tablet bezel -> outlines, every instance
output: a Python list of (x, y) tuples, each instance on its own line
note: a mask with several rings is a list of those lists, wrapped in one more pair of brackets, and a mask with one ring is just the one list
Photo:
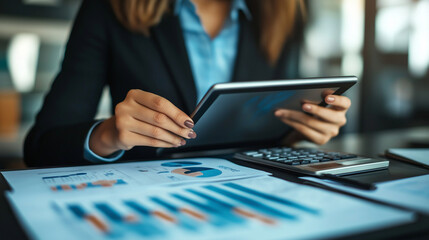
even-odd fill
[[(198, 104), (196, 108), (190, 116), (196, 124), (201, 117), (217, 98), (217, 97), (222, 94), (248, 92), (263, 92), (273, 90), (279, 91), (284, 90), (310, 89), (319, 88), (335, 88), (339, 87), (339, 89), (332, 94), (338, 95), (342, 94), (357, 82), (357, 76), (344, 76), (342, 77), (309, 78), (303, 79), (273, 80), (267, 81), (237, 82), (220, 83), (212, 86)], [(326, 103), (322, 102), (318, 105), (326, 106)]]
[[(199, 103), (194, 111), (190, 116), (197, 125), (198, 121), (220, 95), (225, 94), (237, 93), (260, 92), (272, 91), (291, 90), (304, 89), (327, 88), (337, 88), (339, 89), (332, 94), (340, 95), (357, 83), (357, 77), (353, 76), (343, 76), (339, 77), (323, 77), (299, 79), (274, 80), (264, 81), (238, 82), (219, 83), (212, 86)], [(268, 147), (280, 144), (280, 141), (291, 131), (286, 131), (280, 138), (276, 139), (253, 142), (254, 141), (247, 141), (234, 143), (191, 146), (187, 147), (186, 145), (177, 149), (174, 149), (173, 152), (178, 153), (182, 152), (203, 151), (226, 148), (238, 148), (261, 147)], [(327, 104), (323, 101), (318, 105), (323, 106), (327, 106)], [(166, 152), (171, 152), (165, 148)], [(197, 139), (191, 141), (198, 141), (198, 137)]]

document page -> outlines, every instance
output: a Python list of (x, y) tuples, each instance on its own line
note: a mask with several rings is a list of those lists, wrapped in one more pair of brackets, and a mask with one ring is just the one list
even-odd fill
[(70, 167), (1, 172), (10, 185), (14, 192), (36, 193), (39, 195), (43, 193), (64, 193), (64, 192), (76, 194), (87, 191), (117, 191), (123, 189), (131, 189), (141, 187), (156, 187), (162, 185), (175, 185), (206, 182), (221, 181), (267, 175), (267, 172), (240, 166), (224, 159), (210, 158), (197, 158), (193, 159), (184, 159), (134, 162), (130, 163), (124, 163), (108, 164), (88, 166)]
[(83, 239), (269, 239), (289, 239), (328, 238), (397, 225), (414, 221), (414, 213), (396, 209), (328, 191), (270, 177), (269, 173), (237, 165), (226, 160), (213, 158), (182, 159), (138, 162), (117, 164), (2, 172), (13, 190), (5, 193), (16, 215), (31, 238), (52, 240)]
[(377, 184), (377, 189), (373, 191), (366, 191), (344, 186), (332, 181), (319, 179), (311, 177), (301, 177), (304, 179), (320, 183), (325, 185), (331, 187), (348, 192), (396, 205), (406, 207), (411, 209), (429, 214), (429, 174), (420, 176), (402, 179), (393, 181), (383, 182)]
[(142, 188), (114, 194), (97, 194), (73, 195), (57, 198), (44, 198), (37, 195), (32, 197), (22, 192), (8, 193), (7, 195), (16, 213), (32, 238), (49, 240), (86, 239), (248, 239), (315, 239), (336, 237), (411, 222), (414, 217), (413, 213), (376, 204), (343, 195), (266, 176), (180, 186), (166, 186), (148, 189)]

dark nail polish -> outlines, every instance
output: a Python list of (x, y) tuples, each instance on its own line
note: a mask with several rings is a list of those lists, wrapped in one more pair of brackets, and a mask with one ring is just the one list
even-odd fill
[(190, 131), (188, 135), (189, 138), (194, 139), (195, 139), (197, 135), (196, 134), (194, 131)]
[(180, 145), (183, 146), (187, 143), (186, 142), (184, 139), (181, 139)]
[(311, 105), (306, 104), (306, 105), (303, 106), (304, 111), (310, 111), (312, 109)]
[(184, 123), (185, 126), (189, 128), (193, 128), (194, 127), (194, 123), (192, 121), (188, 120), (187, 119)]

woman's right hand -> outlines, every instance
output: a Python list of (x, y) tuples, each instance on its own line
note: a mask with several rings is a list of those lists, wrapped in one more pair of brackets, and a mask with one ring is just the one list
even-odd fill
[(157, 95), (147, 92), (139, 90), (130, 90), (126, 96), (125, 100), (116, 105), (115, 111), (115, 115), (104, 121), (95, 128), (90, 137), (89, 144), (91, 150), (96, 154), (100, 156), (107, 156), (119, 150), (128, 150), (136, 146), (145, 146), (169, 148), (182, 146), (186, 144), (184, 139), (191, 139), (196, 138), (196, 134), (192, 129), (194, 125), (192, 119), (166, 99)]

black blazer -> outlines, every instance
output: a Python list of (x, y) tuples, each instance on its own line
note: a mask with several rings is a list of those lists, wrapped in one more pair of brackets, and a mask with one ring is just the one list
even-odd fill
[[(91, 126), (95, 123), (94, 119), (103, 88), (108, 84), (112, 100), (112, 113), (115, 105), (124, 100), (129, 89), (141, 89), (165, 97), (189, 115), (196, 107), (196, 90), (178, 17), (171, 14), (164, 16), (160, 24), (152, 28), (149, 37), (139, 33), (131, 32), (120, 24), (115, 17), (107, 0), (85, 0), (82, 5), (75, 20), (67, 46), (61, 69), (44, 101), (43, 107), (37, 116), (35, 124), (26, 138), (24, 149), (25, 162), (29, 166), (66, 165), (89, 164), (83, 157), (84, 141)], [(300, 34), (296, 32), (287, 42), (276, 66), (271, 66), (264, 57), (260, 49), (252, 22), (241, 15), (239, 45), (233, 73), (232, 81), (244, 81), (295, 78), (298, 76), (298, 54)], [(151, 147), (136, 147), (125, 153), (122, 159), (148, 159), (156, 157), (156, 149)]]

